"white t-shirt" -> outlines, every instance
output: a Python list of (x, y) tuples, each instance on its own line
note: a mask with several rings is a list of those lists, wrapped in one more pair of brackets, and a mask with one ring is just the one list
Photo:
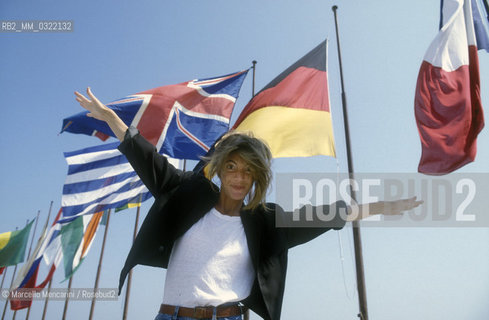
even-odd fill
[(253, 283), (255, 275), (249, 252), (243, 225), (239, 216), (228, 216), (222, 214), (213, 208), (187, 231), (183, 236), (176, 240), (170, 258), (166, 276), (163, 303), (166, 304), (186, 307), (207, 306), (217, 306), (224, 303), (239, 301), (249, 296)]

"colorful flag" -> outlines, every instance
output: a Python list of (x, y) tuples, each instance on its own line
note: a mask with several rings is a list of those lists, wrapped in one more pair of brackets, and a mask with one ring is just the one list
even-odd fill
[(84, 215), (75, 219), (62, 227), (60, 231), (61, 241), (61, 245), (63, 253), (63, 257), (65, 273), (65, 280), (69, 279), (80, 266), (83, 260), (86, 256), (93, 242), (97, 230), (104, 212), (100, 212), (90, 215)]
[(330, 108), (326, 67), (327, 51), (327, 41), (324, 41), (278, 76), (266, 86), (247, 104), (234, 125), (236, 131), (251, 131), (256, 136), (266, 141), (269, 145), (274, 157), (303, 157), (317, 155), (335, 156), (334, 140)]
[[(422, 146), (422, 154), (418, 168), (419, 172), (427, 174), (442, 174), (451, 172), (475, 160), (476, 151), (476, 140), (478, 133), (482, 130), (484, 123), (480, 92), (479, 66), (476, 42), (487, 43), (487, 35), (483, 28), (479, 28), (476, 41), (476, 34), (474, 30), (474, 12), (471, 4), (478, 0), (442, 0), (441, 29), (426, 53), (418, 75), (415, 98), (415, 113)], [(477, 15), (481, 15), (480, 7), (476, 3)]]
[[(64, 262), (65, 276), (65, 280), (72, 276), (75, 271), (80, 267), (81, 263), (89, 251), (99, 225), (103, 212), (67, 219), (62, 219), (62, 211), (60, 210), (51, 228), (46, 232), (46, 226), (30, 259), (21, 269), (11, 288), (12, 292), (22, 289), (30, 289), (37, 291), (45, 287), (51, 279), (62, 259)], [(18, 310), (31, 306), (33, 300), (11, 298), (11, 310)], [(37, 278), (42, 259), (49, 268), (45, 280), (36, 285)]]
[[(63, 190), (62, 201), (63, 219), (69, 219), (77, 216), (99, 212), (122, 207), (138, 202), (143, 202), (150, 198), (151, 194), (144, 185), (123, 154), (117, 148), (120, 142), (116, 142), (64, 153), (68, 166), (68, 173)], [(176, 168), (181, 168), (181, 161), (176, 159), (168, 158), (169, 162)]]
[[(101, 219), (100, 224), (104, 226), (107, 226), (108, 217), (109, 211), (107, 210), (108, 211), (104, 211), (104, 212)], [(117, 209), (116, 210), (117, 212)]]
[(68, 173), (63, 190), (62, 200), (63, 216), (65, 218), (104, 211), (113, 208), (119, 208), (124, 206), (129, 202), (133, 202), (135, 198), (141, 197), (141, 203), (152, 196), (126, 159), (117, 148), (119, 142), (115, 143), (105, 144), (76, 151), (64, 153), (68, 166)]
[[(50, 229), (48, 231), (48, 220), (46, 223), (40, 236), (35, 249), (27, 262), (23, 265), (11, 286), (10, 291), (13, 292), (20, 289), (31, 289), (34, 291), (40, 290), (45, 287), (52, 277), (55, 271), (57, 266), (60, 262), (62, 257), (62, 252), (56, 246), (56, 242), (55, 240), (59, 232), (59, 227), (57, 223), (61, 215), (61, 209), (57, 215)], [(32, 306), (32, 300), (23, 299), (19, 300), (12, 297), (10, 300), (12, 310), (18, 310)], [(36, 284), (40, 266), (44, 257), (49, 263), (45, 263), (49, 268), (44, 281), (37, 285)]]
[[(127, 125), (132, 125), (138, 128), (141, 134), (161, 152), (174, 158), (199, 160), (199, 156), (204, 155), (216, 139), (229, 129), (229, 120), (241, 87), (248, 70), (243, 71), (215, 78), (194, 80), (174, 85), (165, 86), (141, 92), (107, 104), (108, 107), (112, 108)], [(103, 140), (114, 135), (108, 126), (103, 122), (86, 116), (87, 111), (64, 119), (62, 133), (63, 131), (97, 136)]]
[[(123, 206), (115, 209), (115, 212), (124, 211), (122, 210), (139, 207), (141, 206), (141, 196), (139, 195), (132, 199), (128, 200), (128, 202)], [(103, 222), (101, 222), (104, 226), (106, 223), (106, 215), (104, 215), (104, 216), (102, 219)]]
[(29, 237), (32, 224), (35, 221), (33, 220), (26, 225), (23, 229), (15, 231), (7, 232), (0, 234), (0, 267), (15, 265), (24, 261), (26, 248)]
[(487, 0), (472, 0), (472, 13), (474, 24), (474, 28), (477, 44), (478, 51), (484, 49), (489, 53), (489, 5)]

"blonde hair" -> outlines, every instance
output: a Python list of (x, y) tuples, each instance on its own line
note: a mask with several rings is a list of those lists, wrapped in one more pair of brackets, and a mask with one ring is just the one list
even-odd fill
[(249, 166), (252, 172), (253, 180), (253, 184), (252, 191), (249, 196), (249, 200), (243, 209), (256, 209), (259, 205), (264, 206), (265, 199), (269, 184), (270, 184), (272, 175), (271, 170), (271, 163), (272, 155), (270, 150), (264, 141), (254, 137), (250, 132), (246, 133), (231, 131), (226, 134), (216, 143), (214, 153), (209, 157), (203, 159), (208, 161), (207, 170), (207, 175), (211, 178), (219, 174), (223, 167), (226, 160), (231, 153), (238, 153)]

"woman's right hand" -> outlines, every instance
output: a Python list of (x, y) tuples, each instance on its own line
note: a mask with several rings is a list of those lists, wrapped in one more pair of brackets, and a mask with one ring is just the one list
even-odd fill
[(107, 117), (111, 115), (109, 114), (114, 112), (106, 106), (97, 99), (91, 91), (90, 86), (87, 89), (87, 94), (91, 101), (82, 94), (76, 91), (75, 90), (76, 99), (80, 104), (84, 108), (90, 112), (86, 115), (89, 117), (92, 117), (98, 120), (104, 121), (108, 121)]
[(87, 116), (106, 122), (119, 140), (123, 141), (125, 133), (128, 127), (118, 116), (113, 110), (109, 108), (99, 101), (91, 91), (90, 86), (87, 89), (87, 94), (90, 99), (89, 99), (82, 94), (75, 91), (76, 99), (80, 104), (84, 108), (90, 112), (87, 115)]

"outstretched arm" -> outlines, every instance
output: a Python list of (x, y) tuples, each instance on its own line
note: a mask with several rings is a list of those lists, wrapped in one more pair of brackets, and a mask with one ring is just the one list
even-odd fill
[[(359, 205), (347, 206), (342, 200), (333, 204), (324, 206), (315, 206), (307, 205), (297, 210), (298, 216), (303, 218), (309, 209), (311, 217), (318, 217), (319, 213), (321, 215), (333, 213), (333, 220), (329, 220), (321, 226), (313, 227), (294, 227), (292, 219), (293, 213), (284, 213), (279, 206), (275, 209), (279, 220), (282, 219), (281, 223), (284, 228), (280, 228), (285, 235), (287, 244), (289, 248), (306, 242), (331, 229), (339, 230), (343, 227), (346, 221), (358, 221), (378, 214), (391, 215), (398, 215), (417, 207), (424, 202), (418, 201), (414, 198), (404, 199), (393, 201), (383, 201)], [(346, 213), (341, 210), (346, 208)], [(289, 225), (286, 223), (292, 223)]]
[[(153, 195), (165, 192), (174, 188), (179, 185), (182, 179), (183, 172), (174, 168), (163, 155), (159, 154), (153, 145), (146, 140), (139, 134), (131, 135), (127, 125), (122, 121), (116, 113), (98, 100), (92, 92), (90, 88), (87, 88), (87, 94), (88, 98), (79, 92), (75, 92), (76, 99), (82, 107), (89, 111), (88, 116), (107, 123), (116, 136), (121, 142), (119, 149), (127, 158), (143, 182)], [(127, 131), (129, 138), (125, 140)]]
[(80, 104), (84, 108), (90, 112), (86, 115), (105, 122), (106, 122), (119, 140), (123, 142), (125, 133), (128, 128), (126, 124), (122, 121), (114, 111), (103, 104), (95, 97), (91, 91), (90, 87), (87, 87), (87, 94), (89, 99), (82, 94), (75, 91), (76, 99)]
[(417, 201), (415, 197), (393, 201), (382, 201), (371, 203), (350, 207), (349, 213), (347, 216), (347, 221), (356, 221), (364, 219), (374, 215), (382, 214), (385, 215), (398, 215), (415, 208), (422, 204), (424, 201)]

